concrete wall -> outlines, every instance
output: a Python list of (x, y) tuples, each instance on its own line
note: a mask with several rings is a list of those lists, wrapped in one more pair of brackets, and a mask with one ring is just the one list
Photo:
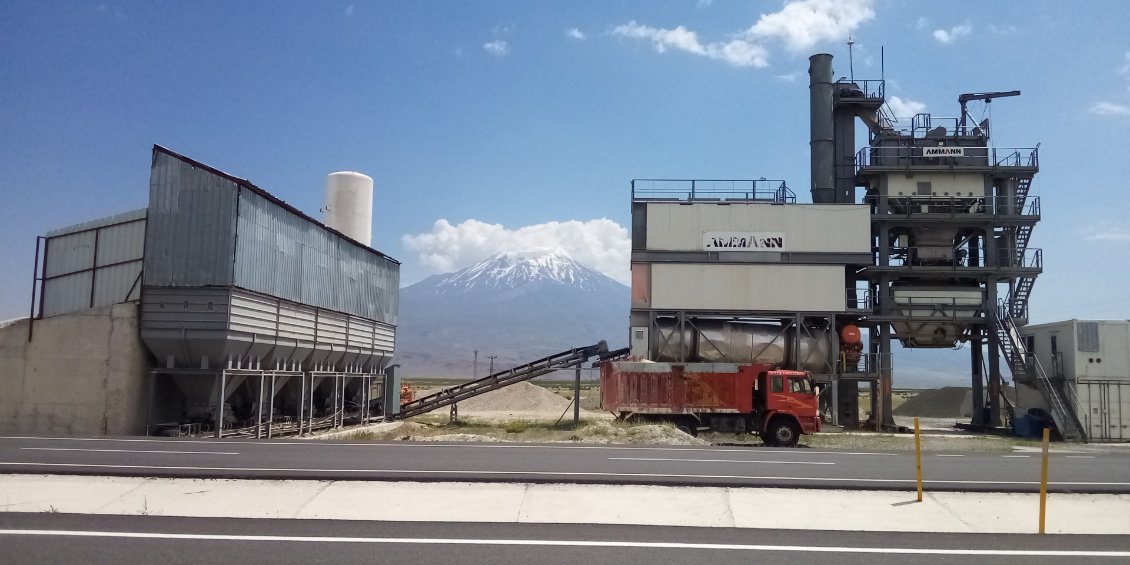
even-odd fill
[(147, 381), (151, 363), (148, 352), (139, 339), (137, 305), (130, 303), (93, 309), (35, 321), (32, 342), (28, 342), (28, 320), (24, 319), (0, 329), (0, 433), (79, 435), (135, 435), (144, 433), (146, 415)]

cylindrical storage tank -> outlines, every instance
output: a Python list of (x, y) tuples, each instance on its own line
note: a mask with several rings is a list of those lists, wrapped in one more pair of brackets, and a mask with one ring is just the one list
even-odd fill
[(653, 361), (664, 362), (694, 362), (694, 353), (695, 333), (691, 324), (687, 322), (682, 333), (680, 334), (677, 320), (669, 318), (657, 320), (656, 327), (657, 335), (653, 337)]
[(367, 246), (371, 246), (373, 199), (373, 181), (371, 177), (357, 172), (334, 172), (327, 176), (326, 189), (325, 224), (330, 227)]
[(860, 328), (853, 324), (849, 324), (842, 327), (840, 331), (840, 341), (842, 345), (854, 345), (862, 342), (862, 336)]
[(788, 342), (788, 359), (790, 367), (795, 363), (796, 369), (818, 374), (827, 374), (833, 372), (833, 359), (831, 349), (831, 331), (827, 328), (814, 328), (810, 327), (800, 331), (799, 350), (796, 350), (794, 338), (796, 330), (790, 328)]
[(784, 363), (786, 350), (786, 336), (779, 325), (746, 323), (724, 322), (716, 321), (696, 321), (695, 325), (699, 330), (696, 347), (697, 361), (719, 363), (765, 363), (780, 367)]

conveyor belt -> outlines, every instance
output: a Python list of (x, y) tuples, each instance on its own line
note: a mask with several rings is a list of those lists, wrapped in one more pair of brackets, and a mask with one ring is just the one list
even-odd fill
[(607, 343), (603, 340), (591, 346), (570, 349), (532, 362), (495, 373), (482, 378), (445, 389), (438, 392), (401, 405), (400, 413), (391, 417), (398, 419), (403, 419), (418, 415), (520, 382), (526, 381), (558, 369), (578, 367), (593, 357), (599, 357), (601, 360), (624, 355), (628, 350), (608, 351)]

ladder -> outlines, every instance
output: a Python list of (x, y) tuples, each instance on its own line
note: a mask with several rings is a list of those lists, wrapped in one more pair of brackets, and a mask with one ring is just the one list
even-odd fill
[(1049, 406), (1052, 418), (1062, 438), (1068, 441), (1086, 441), (1085, 432), (1075, 412), (1075, 407), (1065, 401), (1037, 359), (1026, 350), (1016, 325), (1010, 313), (1011, 305), (1001, 300), (996, 317), (996, 329), (1001, 350), (1016, 382), (1034, 382)]
[[(1013, 291), (1009, 297), (1009, 317), (1026, 323), (1028, 316), (1027, 305), (1036, 277), (1028, 276), (1020, 276)], [(1017, 266), (1023, 266), (1027, 249), (1034, 226), (1030, 224), (1025, 224), (1014, 227), (1015, 250), (1014, 263)], [(1023, 213), (1031, 185), (1031, 177), (1025, 176), (1017, 179), (1015, 199), (1016, 210), (1018, 214)]]
[(602, 360), (626, 354), (628, 350), (624, 349), (609, 352), (606, 342), (602, 340), (596, 344), (585, 347), (569, 349), (523, 365), (500, 371), (482, 378), (444, 389), (438, 392), (401, 405), (400, 414), (390, 415), (391, 419), (403, 419), (418, 415), (514, 384), (526, 381), (559, 369), (579, 367), (591, 358), (598, 357)]

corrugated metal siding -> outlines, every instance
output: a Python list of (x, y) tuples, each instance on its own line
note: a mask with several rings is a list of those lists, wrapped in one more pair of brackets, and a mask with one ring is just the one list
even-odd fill
[(398, 306), (399, 265), (337, 236), (250, 190), (241, 190), (239, 197), (234, 284), (239, 287), (279, 297), (287, 300), (333, 310), (395, 325), (397, 320)]
[(763, 311), (808, 312), (843, 312), (846, 308), (844, 266), (782, 265), (671, 264), (656, 263), (652, 265), (652, 308), (678, 310)]
[(653, 251), (703, 251), (703, 233), (713, 231), (750, 232), (783, 232), (785, 237), (784, 252), (870, 253), (870, 207), (863, 205), (787, 205), (731, 203), (727, 204), (709, 203), (647, 203), (646, 249)]
[(151, 174), (149, 217), (146, 235), (145, 272), (145, 285), (194, 287), (205, 286), (226, 286), (232, 284), (232, 261), (235, 245), (235, 224), (237, 196), (236, 183), (163, 153), (155, 151)]
[(96, 265), (101, 266), (142, 259), (144, 252), (146, 222), (141, 220), (100, 228), (97, 232), (97, 250)]
[(95, 231), (87, 231), (79, 233), (55, 237), (47, 239), (44, 277), (49, 278), (65, 275), (92, 268), (94, 267), (94, 247)]
[(43, 317), (51, 317), (90, 308), (90, 290), (92, 271), (86, 271), (45, 281), (42, 288), (43, 296), (43, 309), (41, 313)]
[(138, 300), (140, 293), (140, 280), (138, 280), (142, 268), (141, 261), (139, 260), (109, 267), (99, 268), (94, 273), (94, 307)]
[(137, 277), (141, 270), (144, 246), (145, 221), (144, 210), (140, 210), (92, 221), (54, 231), (47, 237), (43, 275), (44, 279), (42, 316), (50, 317), (88, 308), (104, 306), (138, 299), (140, 287)]

